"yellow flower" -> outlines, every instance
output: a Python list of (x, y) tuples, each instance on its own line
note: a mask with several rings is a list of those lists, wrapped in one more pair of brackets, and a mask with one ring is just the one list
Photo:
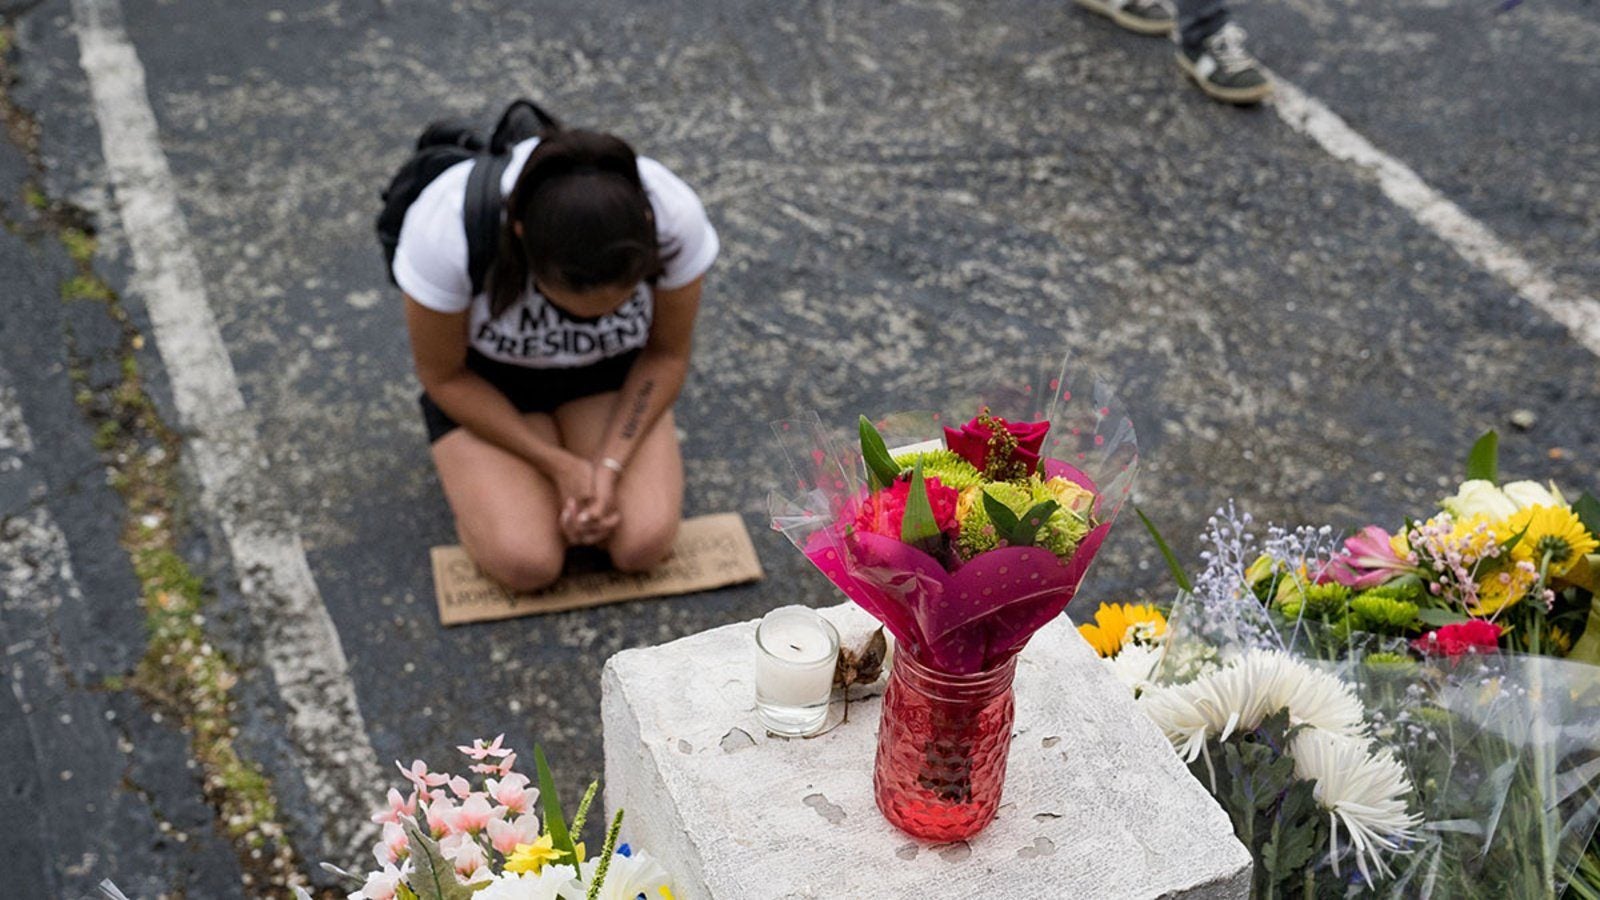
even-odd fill
[(562, 854), (554, 849), (552, 837), (548, 833), (541, 835), (533, 844), (519, 844), (514, 847), (513, 852), (506, 860), (504, 870), (511, 873), (530, 873), (537, 874), (545, 864), (556, 861)]
[(1507, 542), (1518, 533), (1524, 535), (1512, 551), (1512, 558), (1539, 566), (1548, 558), (1548, 574), (1558, 577), (1565, 575), (1581, 557), (1594, 551), (1600, 544), (1585, 528), (1579, 518), (1568, 506), (1533, 506), (1521, 510), (1503, 523), (1500, 528), (1500, 539)]
[(661, 885), (658, 889), (663, 899), (664, 900), (674, 900), (674, 896), (669, 886), (665, 885)]
[(1465, 560), (1471, 563), (1485, 558), (1491, 549), (1498, 543), (1494, 526), (1496, 521), (1487, 515), (1479, 514), (1466, 518), (1454, 520), (1452, 530), (1448, 538), (1450, 545), (1457, 549)]
[(981, 502), (982, 490), (982, 484), (971, 486), (961, 491), (958, 496), (956, 512), (957, 520), (962, 521), (966, 519), (968, 513), (975, 503)]
[(1042, 483), (1044, 493), (1056, 500), (1060, 507), (1081, 517), (1086, 517), (1092, 508), (1095, 497), (1093, 492), (1068, 479), (1057, 476), (1049, 479)]
[(1557, 655), (1564, 656), (1571, 651), (1572, 644), (1572, 638), (1566, 631), (1558, 627), (1551, 627), (1547, 633), (1546, 639)]
[(1163, 637), (1166, 631), (1166, 620), (1159, 611), (1147, 604), (1102, 604), (1095, 613), (1095, 624), (1079, 624), (1079, 632), (1101, 657), (1115, 656), (1129, 639), (1148, 641)]
[(1502, 610), (1520, 601), (1538, 583), (1537, 571), (1528, 565), (1514, 565), (1509, 569), (1488, 574), (1478, 585), (1477, 603), (1468, 610), (1469, 614), (1480, 617), (1495, 616)]

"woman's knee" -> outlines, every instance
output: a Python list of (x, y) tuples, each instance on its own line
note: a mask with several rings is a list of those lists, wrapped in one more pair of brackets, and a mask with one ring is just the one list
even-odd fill
[(678, 531), (679, 521), (678, 516), (670, 516), (637, 528), (623, 528), (608, 547), (613, 564), (620, 572), (633, 573), (648, 571), (663, 562), (670, 553)]
[(528, 592), (539, 590), (553, 583), (560, 577), (565, 557), (558, 547), (504, 542), (496, 542), (487, 547), (479, 548), (475, 554), (476, 562), (491, 578), (513, 591)]

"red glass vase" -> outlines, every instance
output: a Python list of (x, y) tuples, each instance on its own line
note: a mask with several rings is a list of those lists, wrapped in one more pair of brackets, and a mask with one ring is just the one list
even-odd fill
[(969, 675), (954, 675), (933, 670), (903, 652), (895, 656), (882, 707), (874, 774), (875, 802), (891, 824), (918, 838), (941, 841), (959, 840), (978, 833), (993, 820), (1000, 803), (1014, 719), (1013, 684), (1016, 662), (1015, 656), (995, 669)]

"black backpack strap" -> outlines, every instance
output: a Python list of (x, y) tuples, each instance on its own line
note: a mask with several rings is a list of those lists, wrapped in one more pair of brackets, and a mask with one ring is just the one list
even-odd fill
[(534, 136), (546, 138), (562, 128), (560, 121), (529, 98), (521, 98), (514, 101), (505, 109), (492, 133), (488, 147), (489, 152), (496, 154), (507, 153), (514, 144)]
[(510, 159), (506, 154), (479, 156), (475, 161), (467, 183), (463, 214), (468, 248), (468, 269), (474, 296), (483, 291), (490, 266), (497, 251), (502, 223), (502, 177)]

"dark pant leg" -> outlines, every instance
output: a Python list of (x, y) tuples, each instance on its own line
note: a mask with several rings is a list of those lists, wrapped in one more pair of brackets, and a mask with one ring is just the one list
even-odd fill
[(1229, 19), (1226, 0), (1176, 0), (1178, 15), (1177, 24), (1181, 42), (1184, 48), (1192, 51), (1199, 48), (1202, 41), (1220, 29)]

